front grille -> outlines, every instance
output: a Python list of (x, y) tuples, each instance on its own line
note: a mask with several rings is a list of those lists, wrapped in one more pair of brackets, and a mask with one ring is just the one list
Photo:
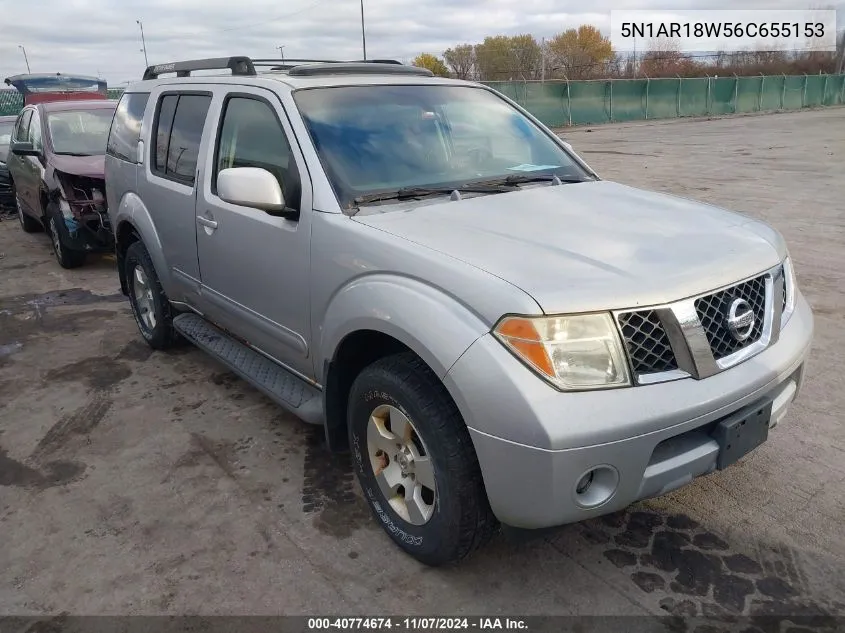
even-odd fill
[[(711, 347), (714, 358), (718, 360), (728, 356), (759, 340), (762, 334), (765, 317), (766, 275), (758, 277), (721, 291), (700, 298), (695, 301), (695, 309)], [(741, 298), (748, 302), (755, 316), (754, 326), (749, 337), (743, 341), (738, 341), (733, 337), (726, 324), (726, 318), (729, 305), (735, 298)]]
[(678, 368), (668, 337), (655, 310), (644, 310), (618, 314), (618, 322), (627, 348), (633, 371), (639, 375), (670, 371)]

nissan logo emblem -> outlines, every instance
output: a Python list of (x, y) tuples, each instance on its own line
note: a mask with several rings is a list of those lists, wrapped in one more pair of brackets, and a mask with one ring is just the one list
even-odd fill
[(747, 301), (741, 298), (735, 298), (729, 304), (725, 321), (728, 330), (733, 338), (738, 342), (742, 342), (749, 338), (754, 328), (755, 322), (755, 315), (751, 307)]

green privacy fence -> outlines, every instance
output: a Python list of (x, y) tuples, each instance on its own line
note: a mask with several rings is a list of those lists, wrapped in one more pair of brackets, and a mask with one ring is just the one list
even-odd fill
[[(23, 101), (20, 93), (13, 89), (4, 89), (0, 91), (0, 116), (12, 115), (16, 115), (23, 106)], [(108, 95), (110, 99), (118, 99), (124, 90), (120, 89), (108, 89)]]
[(557, 127), (572, 125), (696, 116), (718, 115), (778, 110), (795, 110), (803, 108), (845, 104), (845, 75), (815, 75), (787, 76), (766, 76), (570, 81), (484, 82), (519, 103), (548, 126)]
[[(777, 110), (796, 110), (802, 108), (845, 104), (845, 75), (816, 75), (786, 76), (763, 76), (571, 81), (485, 82), (517, 102), (551, 127), (621, 121), (730, 114)], [(16, 114), (22, 106), (21, 96), (14, 90), (0, 90), (0, 115)], [(122, 89), (109, 89), (109, 98), (116, 99), (121, 95)]]

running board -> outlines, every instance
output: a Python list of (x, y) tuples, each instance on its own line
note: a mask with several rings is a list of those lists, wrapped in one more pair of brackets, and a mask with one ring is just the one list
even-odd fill
[(321, 391), (264, 356), (236, 340), (198, 315), (191, 313), (185, 313), (173, 318), (173, 326), (181, 335), (228, 367), (236, 374), (293, 414), (311, 424), (323, 424), (324, 418), (322, 395)]

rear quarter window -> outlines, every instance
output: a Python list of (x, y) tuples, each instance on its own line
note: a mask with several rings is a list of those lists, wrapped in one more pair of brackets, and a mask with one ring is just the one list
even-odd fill
[(124, 93), (120, 100), (115, 112), (110, 131), (107, 144), (107, 154), (129, 162), (137, 162), (137, 146), (140, 139), (141, 126), (147, 102), (149, 97), (149, 93)]

